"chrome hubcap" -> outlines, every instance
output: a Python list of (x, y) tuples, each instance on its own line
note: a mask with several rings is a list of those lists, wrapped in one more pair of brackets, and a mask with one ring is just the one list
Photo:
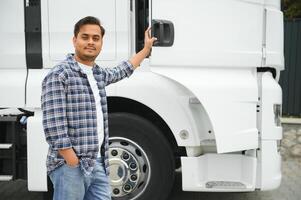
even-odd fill
[(109, 159), (110, 171), (110, 183), (112, 190), (112, 197), (123, 199), (122, 197), (129, 195), (131, 196), (131, 200), (135, 199), (142, 194), (144, 190), (148, 184), (150, 176), (150, 166), (149, 161), (147, 156), (143, 150), (139, 145), (132, 141), (128, 139), (120, 137), (114, 137), (110, 139)]

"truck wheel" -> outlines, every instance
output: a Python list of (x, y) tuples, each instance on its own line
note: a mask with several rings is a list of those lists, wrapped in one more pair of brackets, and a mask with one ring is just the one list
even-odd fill
[(109, 152), (110, 176), (110, 182), (112, 190), (112, 199), (117, 200), (166, 200), (173, 185), (174, 179), (175, 163), (173, 153), (169, 144), (159, 129), (149, 121), (136, 115), (127, 113), (111, 113), (109, 117), (110, 147)]

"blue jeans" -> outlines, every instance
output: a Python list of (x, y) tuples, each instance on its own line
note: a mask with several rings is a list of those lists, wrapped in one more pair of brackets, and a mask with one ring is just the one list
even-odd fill
[(105, 173), (104, 168), (104, 164), (98, 158), (95, 167), (91, 175), (84, 175), (79, 166), (72, 167), (65, 164), (51, 172), (49, 176), (53, 184), (54, 190), (53, 200), (111, 200), (111, 189), (109, 184), (109, 180)]

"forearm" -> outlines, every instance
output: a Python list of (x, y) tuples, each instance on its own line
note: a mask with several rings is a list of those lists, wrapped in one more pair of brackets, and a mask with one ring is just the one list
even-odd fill
[(139, 65), (140, 67), (141, 62), (149, 55), (150, 51), (150, 49), (149, 49), (145, 47), (146, 48), (144, 48), (132, 57), (129, 61), (133, 66), (135, 70)]
[(60, 148), (59, 153), (64, 159), (68, 165), (73, 166), (77, 165), (79, 162), (79, 160), (73, 149), (74, 148), (69, 148), (65, 149), (61, 149)]

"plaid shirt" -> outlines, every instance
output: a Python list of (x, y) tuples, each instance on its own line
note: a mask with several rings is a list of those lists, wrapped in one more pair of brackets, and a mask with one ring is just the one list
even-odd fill
[[(41, 106), (43, 114), (43, 123), (44, 131), (49, 147), (46, 164), (48, 174), (60, 166), (64, 164), (64, 159), (58, 152), (59, 149), (73, 148), (80, 161), (80, 167), (87, 176), (92, 172), (97, 156), (99, 149), (100, 151), (97, 132), (96, 109), (95, 102), (92, 90), (88, 82), (87, 76), (78, 65), (72, 54), (68, 54), (65, 60), (50, 70), (42, 82), (42, 87)], [(105, 167), (107, 175), (109, 174), (108, 165), (108, 141), (109, 137), (107, 100), (106, 95), (105, 86), (130, 76), (134, 70), (133, 66), (127, 61), (123, 61), (119, 66), (112, 68), (101, 68), (97, 65), (94, 65), (92, 70), (98, 86), (101, 102), (104, 124), (104, 140), (101, 149), (101, 155), (104, 159)]]

